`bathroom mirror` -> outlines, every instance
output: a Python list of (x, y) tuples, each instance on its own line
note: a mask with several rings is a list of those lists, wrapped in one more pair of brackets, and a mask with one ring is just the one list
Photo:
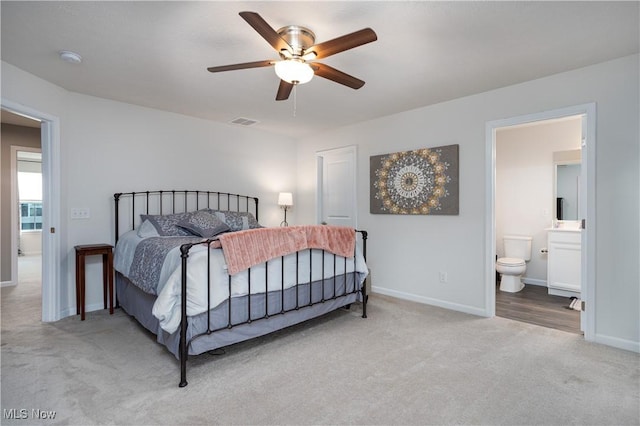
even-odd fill
[(556, 220), (571, 220), (575, 221), (578, 220), (579, 201), (581, 166), (581, 150), (574, 150), (570, 151), (554, 152), (554, 216)]

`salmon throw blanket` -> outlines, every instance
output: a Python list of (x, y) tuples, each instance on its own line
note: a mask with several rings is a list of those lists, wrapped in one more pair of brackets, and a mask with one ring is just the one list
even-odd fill
[(343, 257), (350, 258), (354, 257), (355, 243), (355, 229), (347, 227), (322, 225), (305, 225), (276, 228), (259, 228), (227, 233), (220, 235), (219, 240), (222, 247), (229, 275), (233, 275), (250, 267), (284, 255), (307, 249), (322, 249)]

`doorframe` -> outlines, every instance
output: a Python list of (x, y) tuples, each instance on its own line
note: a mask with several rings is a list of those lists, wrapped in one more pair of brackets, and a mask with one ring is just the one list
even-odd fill
[(323, 181), (323, 163), (325, 155), (334, 154), (346, 154), (350, 155), (353, 162), (353, 178), (351, 183), (354, 196), (352, 207), (354, 218), (354, 226), (357, 230), (358, 219), (357, 182), (358, 171), (357, 150), (357, 145), (350, 145), (344, 147), (329, 149), (316, 152), (317, 182), (316, 180), (316, 223), (321, 223), (322, 219), (323, 205), (323, 190), (324, 186)]
[(13, 113), (41, 122), (41, 142), (43, 186), (43, 221), (42, 244), (42, 322), (58, 321), (62, 317), (60, 309), (61, 304), (60, 277), (60, 190), (60, 121), (58, 117), (1, 97), (0, 107)]
[[(18, 152), (37, 152), (42, 154), (42, 149), (38, 148), (21, 146), (11, 146), (10, 153), (11, 156), (10, 161), (10, 174), (11, 193), (10, 197), (11, 203), (11, 212), (10, 216), (11, 224), (11, 233), (10, 237), (11, 241), (11, 285), (14, 286), (18, 284), (18, 237), (19, 231), (18, 227), (19, 223), (16, 207), (19, 201), (17, 192), (18, 184), (18, 163), (17, 156)], [(43, 228), (40, 234), (44, 234), (44, 223)]]
[(486, 317), (495, 317), (495, 288), (496, 284), (495, 263), (496, 250), (495, 231), (495, 191), (496, 169), (496, 132), (499, 128), (572, 116), (582, 115), (586, 123), (586, 139), (582, 143), (582, 161), (585, 166), (586, 185), (581, 185), (580, 197), (584, 197), (586, 209), (583, 213), (587, 225), (582, 234), (581, 297), (585, 304), (585, 310), (582, 314), (584, 321), (584, 337), (586, 341), (595, 341), (595, 315), (596, 209), (595, 161), (596, 153), (596, 103), (584, 104), (492, 121), (486, 123), (485, 145), (486, 189), (487, 195), (485, 233), (485, 251), (487, 255), (485, 261), (485, 285)]

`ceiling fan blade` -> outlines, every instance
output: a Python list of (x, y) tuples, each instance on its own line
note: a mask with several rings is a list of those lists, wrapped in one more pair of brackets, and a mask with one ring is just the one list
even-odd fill
[(315, 58), (318, 59), (324, 58), (334, 54), (360, 46), (377, 40), (377, 35), (371, 28), (366, 28), (310, 47), (305, 50), (305, 55), (315, 51)]
[(212, 67), (208, 67), (207, 70), (212, 73), (225, 71), (245, 69), (252, 68), (264, 67), (274, 65), (276, 61), (270, 60), (263, 61), (259, 61), (229, 65)]
[(261, 35), (278, 53), (284, 50), (293, 53), (293, 48), (264, 20), (258, 13), (245, 11), (238, 14)]
[(287, 82), (283, 80), (280, 80), (280, 83), (276, 97), (276, 101), (285, 100), (287, 100), (293, 88), (293, 84)]
[(328, 79), (340, 84), (350, 87), (354, 89), (358, 89), (362, 87), (365, 83), (365, 82), (352, 76), (345, 73), (327, 65), (320, 63), (315, 62), (311, 64), (311, 66), (315, 75)]

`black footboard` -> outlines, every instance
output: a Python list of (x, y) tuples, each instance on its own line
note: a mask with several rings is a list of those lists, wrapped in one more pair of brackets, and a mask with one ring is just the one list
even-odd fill
[[(366, 307), (367, 301), (366, 286), (364, 282), (359, 289), (356, 267), (356, 258), (355, 253), (352, 259), (343, 258), (323, 250), (311, 249), (309, 257), (309, 268), (310, 274), (308, 282), (302, 283), (298, 282), (292, 287), (295, 291), (294, 303), (285, 304), (284, 257), (280, 259), (282, 270), (279, 294), (280, 300), (275, 302), (276, 306), (275, 311), (269, 308), (269, 292), (265, 295), (252, 295), (249, 282), (249, 292), (245, 299), (247, 313), (245, 320), (233, 321), (231, 289), (231, 276), (229, 276), (229, 296), (225, 303), (228, 308), (226, 324), (216, 328), (211, 327), (211, 292), (210, 274), (207, 274), (207, 299), (209, 304), (207, 308), (207, 329), (201, 333), (187, 338), (187, 273), (189, 252), (195, 244), (184, 244), (181, 248), (182, 265), (181, 286), (181, 309), (180, 342), (179, 350), (181, 375), (179, 386), (183, 387), (187, 385), (186, 374), (186, 367), (189, 344), (197, 338), (224, 330), (229, 330), (235, 327), (267, 320), (277, 315), (285, 315), (290, 312), (297, 311), (322, 303), (340, 299), (351, 294), (360, 294), (363, 308), (362, 318), (367, 318)], [(313, 250), (321, 252), (323, 276), (319, 286), (314, 283), (311, 276), (313, 269)], [(256, 315), (251, 312), (252, 298), (263, 297), (265, 310)], [(366, 260), (367, 231), (357, 229), (356, 233), (361, 235), (363, 256)], [(333, 275), (325, 277), (325, 263), (327, 256), (333, 263)], [(336, 274), (337, 262), (343, 262), (344, 274)], [(347, 262), (353, 262), (353, 272), (347, 272)], [(296, 255), (296, 267), (300, 266), (298, 254)], [(214, 240), (207, 240), (206, 244), (211, 245)], [(268, 260), (264, 274), (268, 274)], [(247, 275), (251, 278), (251, 268)], [(264, 282), (268, 281), (267, 275)], [(211, 264), (209, 258), (207, 264)]]

